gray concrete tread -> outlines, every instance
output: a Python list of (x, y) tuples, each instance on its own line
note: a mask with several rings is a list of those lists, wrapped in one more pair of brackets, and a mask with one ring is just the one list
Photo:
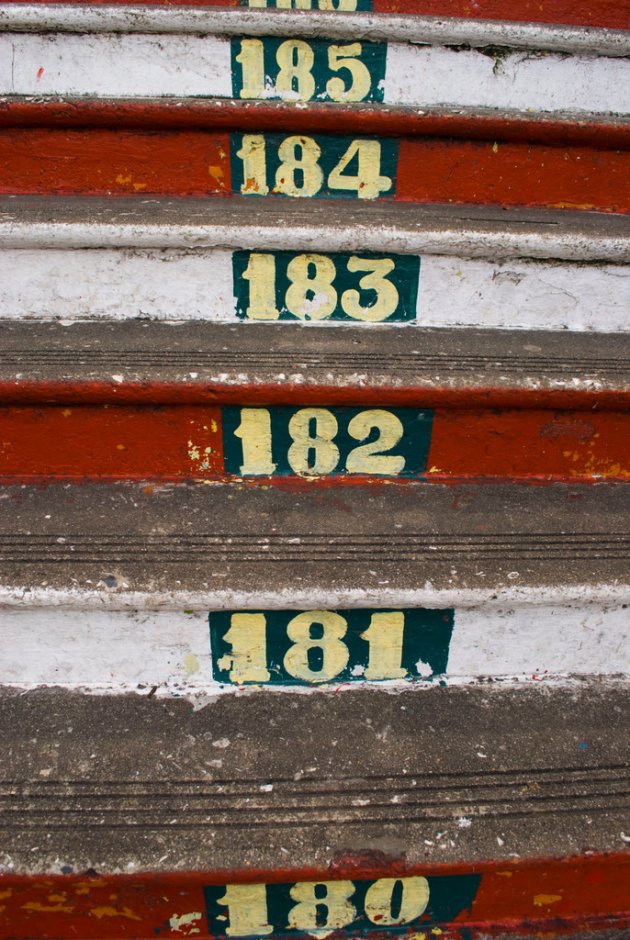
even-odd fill
[(630, 808), (630, 689), (622, 684), (589, 682), (566, 689), (433, 689), (421, 693), (349, 692), (328, 695), (260, 694), (224, 696), (194, 711), (186, 701), (143, 696), (97, 697), (55, 690), (0, 694), (0, 740), (1, 744), (0, 821), (3, 864), (17, 873), (54, 872), (68, 862), (77, 870), (117, 871), (273, 868), (298, 859), (300, 866), (328, 866), (340, 858), (368, 852), (410, 863), (468, 862), (628, 850), (624, 839)]
[(360, 485), (323, 489), (306, 482), (269, 487), (233, 483), (208, 486), (189, 484), (98, 483), (94, 484), (5, 485), (0, 490), (2, 525), (0, 536), (0, 583), (3, 594), (20, 602), (34, 592), (62, 591), (76, 596), (96, 591), (101, 603), (125, 603), (125, 597), (141, 592), (162, 606), (170, 595), (204, 597), (204, 603), (293, 605), (297, 598), (330, 606), (330, 597), (361, 597), (363, 604), (399, 603), (421, 591), (434, 600), (442, 593), (466, 591), (487, 599), (506, 591), (530, 590), (539, 598), (580, 594), (593, 601), (614, 591), (630, 593), (630, 486), (619, 484), (525, 486), (511, 483), (474, 485), (410, 484), (401, 487)]
[(107, 197), (0, 196), (0, 247), (193, 247), (197, 246), (256, 247), (318, 248), (333, 251), (336, 239), (340, 250), (378, 250), (462, 254), (473, 256), (555, 258), (569, 260), (627, 262), (630, 258), (630, 224), (627, 216), (595, 212), (528, 209), (503, 209), (495, 206), (427, 205), (384, 200), (362, 204), (345, 201), (341, 214), (338, 200), (255, 199), (235, 196), (228, 199)]
[(204, 392), (209, 384), (221, 386), (241, 385), (372, 388), (464, 389), (624, 391), (630, 389), (630, 334), (580, 333), (443, 328), (430, 329), (389, 326), (370, 327), (338, 325), (316, 329), (298, 324), (228, 324), (193, 321), (177, 324), (147, 321), (87, 322), (71, 324), (0, 320), (0, 382), (20, 384), (35, 382), (83, 381), (112, 383), (112, 373), (117, 376), (116, 398), (123, 399), (126, 383), (174, 383)]

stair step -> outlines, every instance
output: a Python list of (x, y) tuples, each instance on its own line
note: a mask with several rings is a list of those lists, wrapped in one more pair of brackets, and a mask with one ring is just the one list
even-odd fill
[(630, 479), (630, 388), (627, 381), (630, 339), (616, 334), (511, 333), (506, 331), (414, 330), (394, 326), (374, 331), (350, 327), (325, 330), (195, 323), (177, 325), (128, 321), (121, 323), (42, 324), (19, 322), (1, 324), (5, 351), (0, 361), (0, 386), (5, 404), (0, 415), (3, 445), (0, 473), (4, 478), (194, 479), (262, 484), (305, 481), (306, 485), (372, 482), (436, 483), (486, 477), (518, 480)]
[(4, 598), (71, 605), (74, 598), (112, 598), (114, 603), (159, 607), (162, 594), (184, 609), (214, 606), (269, 608), (288, 606), (319, 608), (331, 605), (371, 606), (377, 596), (381, 605), (442, 607), (483, 603), (496, 594), (502, 603), (525, 597), (543, 603), (628, 601), (628, 488), (621, 484), (523, 486), (508, 484), (414, 487), (352, 487), (314, 491), (312, 487), (274, 488), (124, 483), (72, 484), (51, 482), (46, 486), (16, 484), (2, 487), (2, 496), (11, 510), (5, 521), (2, 551)]
[(0, 93), (0, 94), (116, 97), (179, 96), (262, 99), (352, 101), (421, 107), (486, 107), (541, 111), (599, 112), (605, 114), (629, 112), (630, 39), (625, 31), (598, 31), (471, 22), (467, 19), (436, 22), (424, 17), (380, 18), (366, 32), (364, 16), (307, 17), (290, 13), (248, 14), (243, 11), (174, 10), (73, 7), (0, 6)]
[[(201, 199), (155, 200), (21, 196), (0, 199), (0, 314), (3, 318), (120, 319), (139, 317), (173, 320), (244, 321), (274, 316), (286, 323), (305, 321), (379, 324), (397, 322), (427, 326), (490, 326), (514, 328), (623, 331), (630, 329), (627, 311), (630, 296), (624, 263), (630, 259), (630, 239), (625, 219), (597, 213), (565, 213), (450, 206), (362, 205), (346, 210), (341, 218), (331, 203), (317, 200), (306, 213), (300, 201), (251, 203), (245, 198), (211, 201)], [(362, 292), (357, 311), (341, 300), (344, 290), (356, 290), (367, 271), (351, 272), (353, 251), (365, 261), (375, 258), (388, 266), (399, 299), (379, 311), (372, 290)], [(319, 268), (308, 268), (307, 275), (333, 285), (337, 300), (320, 307), (290, 299), (288, 265), (300, 268), (313, 253)], [(269, 283), (276, 314), (252, 300), (254, 286)]]
[[(116, 129), (109, 127), (5, 127), (0, 130), (0, 192), (13, 194), (104, 195), (164, 195), (245, 196), (250, 203), (271, 196), (284, 202), (295, 198), (344, 200), (344, 208), (354, 200), (425, 203), (489, 204), (628, 213), (630, 209), (630, 151), (586, 146), (470, 139), (407, 137), (336, 135), (328, 133), (300, 134), (298, 117), (293, 131), (278, 133), (250, 133), (205, 129), (178, 130)], [(305, 152), (311, 168), (304, 176), (299, 165)], [(114, 123), (116, 109), (114, 105), (109, 123)]]
[[(381, 919), (380, 937), (398, 932), (402, 920), (425, 937), (523, 936), (549, 928), (548, 936), (578, 937), (587, 929), (624, 928), (628, 923), (627, 786), (628, 690), (617, 684), (586, 683), (578, 689), (522, 690), (517, 697), (508, 689), (437, 689), (424, 693), (346, 692), (342, 695), (228, 696), (193, 710), (185, 700), (163, 702), (149, 695), (96, 697), (51, 690), (2, 694), (0, 732), (12, 762), (2, 785), (3, 901), (0, 922), (12, 936), (86, 937), (180, 936), (184, 925), (195, 925), (199, 936), (320, 936), (336, 919), (345, 936), (368, 934)], [(287, 930), (299, 899), (304, 899), (303, 917)], [(406, 903), (394, 902), (395, 879)], [(315, 916), (314, 899), (322, 901), (319, 922)]]

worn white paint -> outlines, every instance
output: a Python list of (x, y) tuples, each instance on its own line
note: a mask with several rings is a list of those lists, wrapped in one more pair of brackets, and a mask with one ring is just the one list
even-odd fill
[(347, 39), (354, 40), (359, 36), (370, 39), (478, 47), (493, 46), (620, 56), (630, 56), (630, 40), (627, 31), (576, 26), (429, 16), (387, 13), (318, 12), (314, 17), (310, 12), (277, 10), (271, 12), (227, 9), (215, 10), (201, 7), (117, 6), (0, 3), (0, 30), (77, 32), (128, 32), (208, 35), (295, 36)]
[[(229, 39), (218, 36), (145, 35), (133, 33), (96, 33), (80, 35), (69, 33), (0, 33), (0, 59), (12, 64), (0, 73), (0, 94), (37, 96), (60, 95), (110, 97), (233, 97)], [(630, 59), (515, 51), (500, 57), (472, 49), (454, 50), (440, 46), (388, 43), (384, 101), (388, 105), (479, 107), (549, 112), (570, 111), (623, 114), (630, 112)]]
[[(232, 276), (232, 252), (224, 249), (54, 249), (0, 249), (0, 318), (5, 318), (118, 319), (138, 317), (171, 320), (201, 319), (212, 321), (236, 321)], [(630, 331), (630, 267), (611, 265), (558, 264), (514, 259), (494, 262), (461, 257), (425, 255), (421, 258), (416, 324), (423, 326), (465, 326), (614, 331)]]
[[(615, 607), (630, 604), (630, 582), (605, 582), (557, 583), (543, 586), (527, 584), (527, 573), (510, 572), (509, 581), (492, 588), (492, 601), (488, 596), (488, 586), (464, 588), (434, 585), (431, 581), (419, 582), (415, 589), (401, 589), (387, 581), (380, 582), (378, 587), (332, 590), (328, 587), (305, 588), (297, 584), (291, 589), (257, 588), (246, 590), (220, 589), (205, 582), (195, 590), (134, 590), (122, 576), (119, 586), (110, 589), (104, 582), (91, 583), (71, 589), (50, 587), (47, 583), (12, 586), (0, 585), (0, 613), (15, 608), (66, 608), (74, 610), (230, 610), (378, 608), (387, 609), (412, 607), (449, 608), (545, 607), (570, 605)], [(459, 570), (455, 566), (451, 570), (453, 581), (459, 576)]]
[[(0, 648), (0, 684), (30, 687), (44, 684), (72, 688), (92, 688), (96, 691), (143, 690), (147, 693), (156, 686), (162, 692), (217, 695), (230, 690), (212, 679), (207, 609), (186, 613), (184, 609), (116, 611), (18, 606), (3, 613), (3, 642)], [(592, 604), (549, 606), (487, 606), (456, 609), (454, 630), (450, 650), (447, 678), (455, 683), (468, 682), (486, 676), (532, 680), (573, 675), (616, 675), (630, 670), (630, 617), (623, 607)]]
[(231, 97), (230, 41), (220, 37), (116, 35), (56, 35), (0, 34), (0, 59), (12, 61), (10, 86), (0, 86), (2, 94), (39, 95), (93, 95), (105, 97), (133, 97), (174, 95)]

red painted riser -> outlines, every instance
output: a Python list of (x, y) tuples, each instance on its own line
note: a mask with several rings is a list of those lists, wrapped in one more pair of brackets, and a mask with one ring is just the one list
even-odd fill
[[(231, 195), (228, 134), (205, 131), (167, 131), (151, 132), (136, 130), (11, 128), (0, 131), (0, 193), (11, 194)], [(487, 204), (595, 210), (624, 213), (630, 212), (630, 151), (602, 150), (594, 148), (429, 138), (400, 140), (396, 202)]]
[[(624, 853), (605, 856), (590, 855), (561, 860), (493, 863), (470, 866), (430, 866), (408, 870), (401, 862), (369, 866), (347, 859), (327, 871), (277, 869), (271, 872), (201, 872), (105, 877), (95, 872), (51, 877), (0, 876), (0, 936), (21, 940), (40, 938), (104, 940), (116, 938), (181, 937), (183, 932), (169, 929), (169, 920), (175, 911), (203, 912), (196, 937), (210, 937), (204, 914), (203, 886), (212, 884), (288, 882), (430, 875), (482, 874), (481, 883), (471, 907), (449, 924), (441, 924), (441, 940), (475, 940), (476, 936), (502, 930), (549, 939), (588, 927), (630, 929), (630, 856)], [(397, 935), (377, 929), (369, 935), (374, 940)], [(408, 930), (417, 937), (422, 924)], [(429, 928), (428, 937), (440, 936)], [(334, 937), (347, 936), (341, 930)]]
[[(189, 479), (233, 480), (224, 470), (220, 407), (201, 405), (184, 406), (82, 405), (72, 406), (6, 407), (0, 410), (0, 477), (7, 479)], [(426, 478), (429, 482), (447, 482), (490, 477), (524, 481), (630, 480), (630, 413), (607, 412), (528, 410), (435, 410)], [(320, 477), (319, 486), (366, 482), (363, 475)], [(287, 477), (248, 477), (253, 484), (287, 481)], [(200, 457), (189, 456), (193, 445)]]
[[(381, 13), (406, 13), (441, 17), (448, 16), (481, 19), (534, 22), (623, 29), (629, 27), (630, 13), (626, 1), (618, 2), (611, 0), (530, 0), (513, 0), (509, 3), (504, 0), (434, 0), (373, 0), (373, 11)], [(240, 5), (238, 0), (144, 0), (146, 5), (159, 6), (235, 7)], [(75, 2), (81, 5), (105, 3), (113, 3), (117, 5), (130, 5), (134, 0), (56, 0), (57, 4)], [(31, 0), (36, 3), (50, 2), (50, 0)]]
[(297, 109), (283, 101), (241, 101), (234, 99), (192, 99), (168, 98), (135, 100), (115, 99), (49, 98), (45, 99), (0, 97), (0, 127), (80, 128), (91, 127), (161, 130), (206, 130), (223, 131), (237, 128), (242, 131), (294, 133), (297, 120), (303, 133), (335, 133), (342, 127), (344, 134), (404, 137), (423, 136), (486, 141), (578, 145), (603, 150), (611, 149), (630, 150), (630, 124), (611, 117), (574, 119), (512, 111), (495, 114), (463, 108), (454, 112), (380, 105), (325, 103), (310, 103)]

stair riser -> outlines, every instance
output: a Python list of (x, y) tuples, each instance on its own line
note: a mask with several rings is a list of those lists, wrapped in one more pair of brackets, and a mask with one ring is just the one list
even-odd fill
[[(134, 130), (11, 128), (0, 131), (0, 193), (87, 194), (244, 195), (253, 202), (280, 186), (279, 198), (331, 198), (368, 203), (378, 197), (398, 202), (491, 204), (629, 212), (630, 151), (602, 150), (581, 146), (567, 147), (536, 144), (434, 139), (336, 137), (324, 134), (302, 135), (313, 152), (322, 151), (305, 189), (301, 171), (294, 176), (281, 167), (280, 148), (291, 134), (247, 134), (204, 131), (146, 131)], [(336, 188), (335, 170), (350, 151), (355, 165), (357, 148), (363, 153), (366, 170), (360, 179), (350, 170), (340, 176), (344, 189)], [(254, 173), (238, 153), (259, 144), (265, 148), (265, 170)], [(291, 149), (290, 160), (300, 151)]]
[[(0, 475), (6, 479), (191, 479), (265, 484), (304, 480), (319, 486), (360, 483), (368, 478), (376, 484), (419, 481), (438, 483), (488, 477), (520, 481), (630, 480), (630, 414), (622, 412), (445, 409), (320, 407), (308, 405), (309, 395), (294, 388), (291, 395), (303, 398), (304, 405), (263, 407), (91, 405), (4, 407), (0, 412), (0, 426), (4, 451), (0, 464)], [(366, 440), (383, 440), (372, 456), (363, 451)], [(360, 391), (353, 394), (361, 402)]]
[[(255, 921), (258, 936), (283, 937), (322, 937), (308, 926), (315, 908), (303, 903), (304, 927), (286, 928), (297, 901), (326, 897), (349, 897), (351, 907), (338, 906), (339, 937), (396, 937), (407, 925), (384, 925), (387, 907), (379, 915), (375, 901), (395, 890), (391, 879), (402, 878), (408, 925), (421, 940), (481, 940), (490, 936), (522, 938), (544, 935), (549, 940), (571, 937), (579, 940), (589, 928), (609, 940), (606, 930), (627, 925), (627, 856), (593, 856), (525, 863), (511, 860), (500, 865), (408, 868), (400, 859), (387, 866), (374, 852), (346, 856), (332, 871), (291, 868), (291, 859), (285, 859), (285, 868), (268, 873), (252, 870), (241, 872), (109, 876), (73, 875), (29, 879), (9, 875), (2, 878), (3, 902), (0, 921), (14, 938), (80, 936), (86, 938), (115, 938), (144, 936), (177, 937), (192, 935), (217, 938), (251, 936)], [(226, 920), (227, 905), (219, 903), (229, 889), (232, 906), (232, 921)], [(332, 916), (325, 902), (321, 906), (321, 917)], [(243, 933), (235, 932), (237, 916), (243, 926)], [(426, 903), (424, 913), (413, 916)], [(377, 919), (370, 923), (369, 912)]]
[[(364, 293), (365, 321), (349, 315), (341, 298), (346, 290), (357, 290), (366, 271), (348, 271), (350, 257), (371, 258), (370, 253), (347, 254), (311, 252), (315, 264), (308, 276), (321, 271), (327, 292), (327, 306), (318, 308), (309, 302), (287, 308), (288, 264), (300, 270), (308, 251), (269, 252), (262, 243), (256, 252), (198, 248), (108, 249), (0, 249), (0, 308), (5, 319), (122, 319), (140, 317), (169, 320), (196, 319), (221, 322), (246, 323), (273, 316), (252, 301), (252, 284), (274, 298), (277, 319), (289, 324), (302, 322), (366, 324), (389, 323), (429, 326), (473, 326), (506, 328), (629, 331), (627, 269), (620, 265), (551, 263), (522, 260), (496, 261), (444, 255), (405, 256), (381, 253), (372, 257), (395, 264), (386, 281), (395, 283), (399, 301), (391, 314), (384, 306), (382, 315), (366, 305), (374, 300), (373, 292)], [(254, 255), (264, 255), (264, 267), (253, 282), (243, 276)]]
[[(296, 688), (337, 691), (373, 685), (399, 689), (407, 685), (427, 690), (437, 683), (463, 685), (482, 680), (558, 683), (572, 676), (618, 676), (630, 670), (630, 633), (626, 606), (586, 604), (569, 606), (540, 605), (504, 607), (488, 604), (473, 608), (439, 609), (361, 609), (328, 611), (264, 611), (150, 610), (101, 610), (90, 608), (6, 607), (3, 616), (3, 642), (0, 654), (0, 682), (4, 685), (27, 689), (43, 685), (112, 693), (138, 692), (162, 695), (217, 696), (252, 685), (260, 689)], [(309, 645), (308, 636), (321, 638)], [(370, 628), (369, 641), (361, 637)]]
[[(242, 39), (217, 36), (94, 34), (8, 34), (0, 35), (0, 94), (117, 97), (177, 96), (298, 101), (349, 101), (420, 107), (486, 107), (553, 112), (627, 113), (630, 103), (626, 90), (630, 79), (630, 61), (619, 58), (500, 52), (393, 43), (349, 43), (351, 63), (361, 71), (353, 82), (346, 70), (330, 68), (330, 56), (344, 56), (339, 40), (313, 39), (294, 40), (271, 37)], [(289, 67), (295, 56), (295, 41), (300, 43), (303, 64), (294, 83), (280, 70), (283, 62)]]

